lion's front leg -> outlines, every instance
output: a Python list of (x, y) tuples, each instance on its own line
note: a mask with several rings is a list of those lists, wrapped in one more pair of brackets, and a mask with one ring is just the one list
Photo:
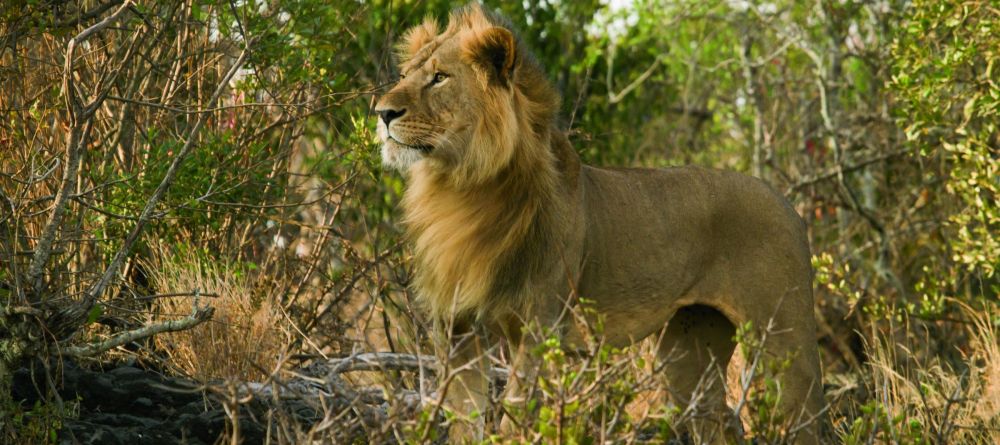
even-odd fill
[(524, 419), (532, 417), (525, 413), (532, 388), (537, 377), (538, 363), (531, 355), (531, 347), (524, 341), (515, 346), (511, 346), (512, 361), (503, 395), (503, 402), (505, 414), (500, 422), (500, 433), (506, 437), (513, 435), (523, 427), (519, 422)]
[(482, 440), (485, 423), (484, 419), (490, 403), (490, 380), (489, 376), (490, 362), (489, 358), (490, 340), (485, 334), (473, 329), (462, 329), (453, 331), (448, 340), (447, 355), (447, 370), (441, 390), (445, 395), (444, 400), (445, 406), (457, 416), (449, 431), (450, 441), (457, 443)]
[(506, 437), (515, 436), (528, 425), (521, 423), (526, 419), (534, 419), (532, 413), (527, 413), (528, 403), (533, 395), (541, 364), (541, 360), (533, 354), (541, 340), (535, 336), (536, 332), (527, 332), (523, 325), (519, 323), (505, 329), (504, 335), (508, 342), (511, 360), (508, 376), (504, 388), (502, 401), (504, 408), (504, 414), (500, 423), (500, 433)]

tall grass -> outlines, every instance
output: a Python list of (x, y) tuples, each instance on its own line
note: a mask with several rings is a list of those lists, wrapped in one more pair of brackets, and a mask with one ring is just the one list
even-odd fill
[(287, 336), (278, 328), (282, 325), (280, 312), (271, 299), (267, 298), (259, 276), (252, 268), (211, 258), (208, 254), (184, 245), (172, 247), (160, 245), (152, 249), (152, 257), (146, 265), (153, 289), (183, 289), (202, 296), (189, 295), (157, 298), (153, 305), (154, 319), (173, 318), (178, 314), (190, 313), (193, 304), (211, 304), (215, 309), (215, 315), (209, 323), (197, 329), (157, 336), (155, 340), (157, 348), (169, 356), (169, 363), (188, 375), (200, 379), (234, 379), (242, 381), (260, 381), (272, 371), (288, 342)]
[(963, 324), (965, 341), (942, 353), (927, 351), (927, 347), (936, 343), (925, 337), (907, 321), (870, 326), (865, 347), (869, 361), (856, 377), (863, 389), (863, 395), (850, 397), (836, 404), (837, 435), (840, 441), (849, 444), (874, 443), (952, 443), (991, 444), (1000, 443), (1000, 349), (997, 342), (1000, 329), (995, 322), (1000, 312), (995, 304), (987, 303), (978, 310), (959, 302), (966, 320)]

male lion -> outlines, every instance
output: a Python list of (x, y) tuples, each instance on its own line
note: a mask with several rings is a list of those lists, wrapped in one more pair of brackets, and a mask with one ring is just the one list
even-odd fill
[[(607, 342), (623, 345), (661, 332), (660, 356), (672, 355), (664, 366), (674, 400), (687, 405), (702, 375), (722, 375), (734, 350), (734, 326), (750, 321), (759, 329), (772, 321), (781, 333), (770, 336), (765, 345), (770, 355), (794, 357), (780, 382), (780, 402), (786, 418), (801, 424), (820, 418), (824, 407), (813, 311), (810, 257), (804, 223), (784, 199), (759, 180), (741, 174), (690, 167), (667, 169), (604, 169), (582, 165), (556, 120), (560, 99), (533, 58), (503, 19), (474, 4), (453, 12), (443, 31), (430, 19), (406, 33), (401, 46), (401, 79), (375, 106), (384, 165), (404, 171), (409, 182), (401, 204), (417, 262), (414, 284), (419, 297), (437, 320), (453, 320), (456, 331), (486, 331), (505, 337), (516, 353), (507, 392), (516, 400), (518, 380), (530, 375), (532, 366), (521, 330), (525, 323), (556, 325), (570, 295), (588, 298), (605, 321)], [(458, 409), (484, 411), (489, 384), (482, 371), (465, 366), (448, 392), (450, 405)], [(721, 384), (715, 384), (706, 393), (701, 406), (723, 424), (729, 417)], [(463, 341), (453, 359), (456, 368), (471, 363), (484, 366), (482, 341)], [(580, 344), (582, 333), (565, 323), (556, 327), (567, 345)], [(798, 443), (816, 443), (819, 422), (813, 422), (798, 435)]]

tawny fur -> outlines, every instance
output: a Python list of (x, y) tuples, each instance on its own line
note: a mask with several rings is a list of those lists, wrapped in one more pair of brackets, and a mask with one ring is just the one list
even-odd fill
[[(660, 358), (673, 357), (664, 365), (675, 402), (687, 403), (702, 374), (722, 376), (733, 350), (734, 326), (749, 322), (760, 328), (772, 321), (787, 334), (770, 336), (767, 347), (770, 354), (796, 356), (782, 380), (782, 406), (790, 420), (820, 414), (823, 401), (813, 309), (810, 257), (804, 224), (787, 202), (761, 181), (735, 173), (695, 168), (654, 169), (601, 169), (583, 165), (556, 122), (559, 99), (542, 70), (503, 19), (474, 4), (453, 13), (444, 31), (430, 20), (410, 31), (400, 46), (402, 79), (376, 105), (384, 165), (403, 171), (409, 183), (403, 197), (404, 223), (416, 256), (414, 289), (436, 319), (505, 336), (516, 351), (508, 392), (514, 401), (532, 367), (529, 340), (520, 336), (523, 323), (534, 322), (555, 328), (568, 346), (579, 342), (581, 333), (559, 323), (561, 313), (574, 296), (589, 298), (604, 321), (606, 341), (621, 346), (661, 331)], [(462, 370), (449, 394), (450, 405), (461, 411), (484, 410), (489, 387), (482, 371), (463, 366), (471, 361), (485, 367), (480, 342), (464, 342), (452, 359)], [(709, 393), (702, 403), (720, 419), (728, 415), (722, 392)], [(798, 443), (815, 443), (819, 435), (816, 425), (804, 429)], [(718, 424), (704, 427), (715, 432), (729, 427)]]

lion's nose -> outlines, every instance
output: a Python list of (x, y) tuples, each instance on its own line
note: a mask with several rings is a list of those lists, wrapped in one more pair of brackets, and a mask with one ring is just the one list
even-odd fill
[(376, 110), (376, 112), (387, 126), (389, 125), (391, 121), (404, 115), (407, 109), (398, 109), (400, 110), (392, 109), (383, 109), (381, 110)]

